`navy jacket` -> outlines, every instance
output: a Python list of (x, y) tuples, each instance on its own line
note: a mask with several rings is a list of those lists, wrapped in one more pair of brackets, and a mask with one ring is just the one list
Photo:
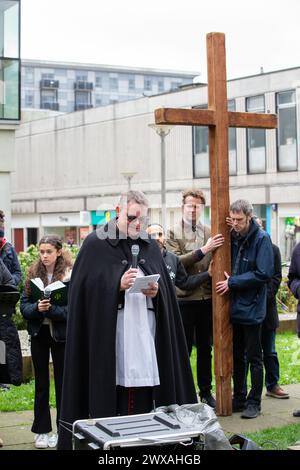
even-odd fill
[(298, 299), (297, 312), (297, 331), (299, 339), (300, 337), (300, 242), (295, 247), (292, 253), (291, 261), (289, 269), (288, 277), (289, 281), (288, 280), (288, 285), (295, 298)]
[(256, 221), (251, 219), (249, 231), (245, 237), (240, 237), (237, 233), (232, 230), (231, 234), (232, 274), (229, 279), (228, 285), (230, 289), (231, 297), (231, 321), (238, 324), (251, 325), (263, 323), (266, 313), (267, 284), (273, 275), (274, 269), (274, 259), (272, 245), (269, 235), (265, 231), (261, 230)]
[(0, 257), (7, 268), (11, 274), (15, 285), (18, 286), (21, 280), (22, 274), (21, 269), (16, 252), (13, 246), (8, 242), (6, 242), (0, 251)]

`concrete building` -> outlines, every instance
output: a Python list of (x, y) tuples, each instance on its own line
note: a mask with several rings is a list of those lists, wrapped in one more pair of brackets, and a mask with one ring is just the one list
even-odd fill
[(21, 104), (22, 109), (48, 109), (63, 112), (72, 112), (134, 99), (176, 89), (181, 86), (193, 82), (193, 78), (199, 74), (195, 72), (182, 72), (156, 69), (144, 68), (59, 62), (31, 60), (22, 60), (22, 81)]
[[(131, 182), (132, 188), (146, 191), (150, 201), (152, 221), (160, 221), (160, 139), (147, 124), (154, 122), (154, 109), (161, 107), (207, 107), (207, 87), (203, 85), (194, 85), (172, 92), (45, 119), (24, 123), (18, 132), (16, 142), (18, 163), (16, 172), (13, 176), (13, 225), (15, 230), (21, 230), (23, 234), (23, 244), (20, 248), (33, 241), (44, 232), (55, 231), (61, 233), (66, 239), (73, 235), (78, 243), (92, 226), (113, 216), (119, 193), (127, 189), (127, 182), (123, 175), (127, 171), (135, 173)], [(254, 204), (256, 214), (262, 218), (274, 242), (279, 244), (284, 258), (289, 259), (292, 247), (300, 238), (300, 165), (299, 158), (300, 67), (236, 79), (228, 82), (228, 105), (231, 110), (278, 113), (279, 130), (231, 129), (229, 138), (230, 162), (230, 199), (247, 198)], [(206, 219), (209, 219), (210, 193), (210, 183), (208, 175), (208, 154), (207, 127), (195, 128), (176, 126), (166, 138), (166, 160), (167, 218), (169, 226), (180, 218), (181, 190), (191, 186), (203, 188), (207, 196)]]
[(5, 226), (6, 236), (10, 241), (11, 237), (11, 172), (15, 170), (15, 131), (18, 126), (20, 118), (20, 1), (0, 0), (0, 209), (4, 211), (5, 215)]

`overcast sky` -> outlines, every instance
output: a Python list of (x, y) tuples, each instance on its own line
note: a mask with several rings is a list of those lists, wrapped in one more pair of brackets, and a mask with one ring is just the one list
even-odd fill
[(294, 0), (194, 0), (22, 0), (22, 58), (143, 67), (160, 68), (200, 72), (202, 80), (206, 80), (206, 34), (215, 30), (226, 33), (227, 69), (227, 78), (232, 78), (259, 73), (262, 66), (265, 72), (289, 67), (300, 66), (300, 0)]

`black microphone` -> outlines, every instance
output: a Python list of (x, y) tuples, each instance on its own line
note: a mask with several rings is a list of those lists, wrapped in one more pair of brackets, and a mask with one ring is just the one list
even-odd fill
[(50, 300), (51, 294), (51, 289), (46, 287), (44, 291), (44, 294), (43, 299), (46, 300)]
[(132, 268), (136, 269), (137, 268), (138, 260), (139, 251), (140, 251), (139, 245), (135, 244), (136, 245), (132, 245), (131, 249), (132, 257)]

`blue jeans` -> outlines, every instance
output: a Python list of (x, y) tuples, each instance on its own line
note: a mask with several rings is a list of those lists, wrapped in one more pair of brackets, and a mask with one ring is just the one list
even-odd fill
[(276, 330), (269, 330), (263, 327), (262, 332), (261, 338), (263, 353), (263, 359), (265, 370), (265, 384), (268, 391), (278, 384), (279, 378), (279, 363), (275, 344)]

